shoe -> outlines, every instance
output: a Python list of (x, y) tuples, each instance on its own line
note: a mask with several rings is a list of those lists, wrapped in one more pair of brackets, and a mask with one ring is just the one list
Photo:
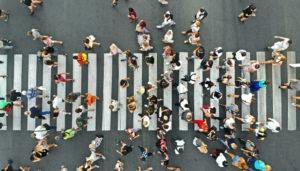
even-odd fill
[(291, 103), (292, 106), (296, 107), (296, 104), (295, 103)]
[(186, 33), (186, 31), (182, 31), (181, 33), (185, 35)]

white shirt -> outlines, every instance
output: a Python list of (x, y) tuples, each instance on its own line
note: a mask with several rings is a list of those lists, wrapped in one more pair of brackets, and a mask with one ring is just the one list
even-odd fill
[(220, 167), (224, 167), (223, 162), (227, 160), (226, 159), (224, 155), (222, 154), (224, 153), (220, 153), (218, 157), (216, 159), (217, 165)]
[(48, 131), (46, 129), (43, 125), (40, 125), (36, 127), (34, 131), (35, 137), (35, 138), (40, 140), (45, 138), (47, 134)]
[(62, 108), (61, 104), (63, 103), (63, 99), (57, 96), (53, 99), (52, 103), (52, 107), (55, 108)]
[(232, 126), (232, 124), (236, 123), (235, 122), (234, 118), (230, 118), (226, 119), (226, 120), (224, 124), (224, 127), (227, 128), (233, 129)]
[(280, 126), (279, 122), (278, 122), (275, 120), (270, 118), (267, 122), (266, 125), (267, 129), (269, 129), (273, 132), (275, 133), (280, 132), (276, 130), (276, 128), (280, 128)]
[(177, 146), (184, 146), (185, 142), (184, 140), (175, 140)]
[(118, 111), (119, 103), (117, 100), (113, 100), (112, 99), (111, 104), (113, 107), (112, 111), (114, 112)]
[(286, 50), (289, 46), (289, 42), (288, 44), (289, 39), (284, 39), (283, 41), (279, 41), (275, 43), (274, 44), (271, 48), (272, 49), (278, 51), (282, 51)]
[(250, 105), (251, 103), (253, 94), (251, 93), (247, 94), (242, 94), (241, 99), (242, 97), (242, 99), (246, 105)]
[(178, 93), (183, 94), (181, 93), (186, 93), (188, 90), (181, 82), (177, 87)]
[(244, 56), (243, 57), (242, 53), (246, 53), (246, 50), (241, 50), (243, 49), (239, 50), (236, 52), (236, 54), (235, 58), (240, 61), (244, 60), (246, 57), (246, 55)]
[(243, 118), (243, 122), (248, 123), (246, 124), (250, 124), (252, 121), (254, 117), (252, 115), (248, 114)]
[(217, 47), (217, 49), (216, 47), (214, 51), (218, 57), (221, 57), (223, 53), (224, 52), (219, 52), (217, 51), (222, 50), (222, 47)]
[(181, 107), (183, 111), (188, 110), (190, 110), (190, 108), (184, 106), (189, 104), (189, 102), (185, 99), (184, 99), (180, 101), (180, 107)]
[(168, 30), (164, 36), (164, 41), (171, 43), (175, 42), (173, 40), (173, 31), (172, 30)]

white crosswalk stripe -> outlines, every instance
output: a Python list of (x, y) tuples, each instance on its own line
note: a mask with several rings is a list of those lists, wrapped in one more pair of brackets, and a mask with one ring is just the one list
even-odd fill
[[(14, 74), (13, 89), (17, 91), (21, 91), (22, 79), (22, 55), (20, 54), (15, 54), (14, 57)], [(14, 106), (13, 109), (13, 130), (21, 130), (21, 108), (17, 106)]]
[[(94, 104), (90, 109), (95, 109), (95, 111), (89, 111), (88, 116), (93, 118), (88, 120), (87, 131), (93, 131), (100, 130), (107, 131), (112, 130), (112, 123), (117, 122), (117, 130), (121, 131), (131, 125), (135, 128), (142, 128), (140, 118), (137, 114), (142, 112), (143, 105), (148, 103), (142, 100), (142, 96), (137, 94), (137, 91), (143, 84), (142, 80), (145, 79), (154, 84), (158, 78), (158, 67), (163, 65), (164, 72), (168, 71), (168, 60), (164, 58), (164, 64), (157, 63), (158, 57), (156, 53), (149, 53), (155, 58), (155, 63), (148, 67), (148, 78), (143, 75), (143, 55), (139, 53), (134, 53), (138, 58), (138, 62), (139, 68), (133, 71), (133, 85), (130, 85), (137, 100), (137, 108), (133, 114), (128, 113), (126, 97), (129, 96), (126, 88), (122, 88), (118, 85), (117, 96), (121, 105), (119, 112), (111, 112), (109, 105), (112, 99), (113, 89), (113, 58), (118, 58), (119, 76), (118, 84), (121, 79), (129, 76), (127, 70), (127, 63), (119, 60), (125, 58), (123, 54), (114, 57), (107, 53), (103, 54), (103, 59), (98, 54), (92, 53), (88, 53), (89, 63), (87, 66), (88, 72), (87, 92), (99, 96), (97, 92), (99, 80), (99, 74), (97, 71), (97, 67), (100, 62), (100, 60), (104, 60), (103, 71), (103, 88), (103, 93), (100, 101)], [(272, 65), (272, 78), (267, 78), (266, 65), (261, 65), (259, 71), (257, 71), (257, 80), (262, 79), (271, 79), (272, 89), (272, 102), (273, 114), (267, 114), (267, 105), (270, 101), (266, 89), (260, 89), (257, 93), (257, 106), (255, 102), (248, 106), (242, 103), (241, 116), (244, 117), (251, 112), (249, 107), (257, 108), (257, 120), (264, 123), (266, 116), (273, 117), (281, 123), (286, 121), (282, 121), (282, 113), (287, 113), (287, 130), (296, 130), (296, 109), (292, 106), (290, 96), (297, 93), (293, 90), (287, 90), (288, 97), (282, 96), (281, 90), (277, 88), (280, 83), (285, 81), (281, 76), (281, 67), (286, 67), (290, 63), (295, 63), (296, 59), (296, 52), (287, 52), (288, 62), (282, 66)], [(23, 74), (22, 69), (27, 67), (22, 65), (25, 56), (16, 53), (13, 58), (14, 72), (10, 75), (13, 79), (13, 87), (7, 88), (7, 78), (0, 78), (0, 96), (5, 97), (7, 90), (14, 89), (21, 92), (24, 82), (23, 77), (28, 73), (28, 89), (42, 85), (37, 85), (37, 63), (38, 65), (37, 56), (33, 54), (28, 55), (28, 71)], [(202, 96), (203, 92), (200, 82), (204, 81), (202, 70), (197, 70), (201, 61), (195, 58), (194, 63), (194, 69), (200, 76), (200, 80), (195, 83), (190, 91), (194, 92), (194, 98), (193, 102), (188, 102), (194, 104), (194, 119), (203, 119), (203, 113), (200, 108), (205, 103)], [(6, 116), (0, 118), (0, 122), (9, 127), (4, 126), (2, 130), (9, 128), (13, 130), (23, 130), (21, 122), (27, 122), (26, 130), (33, 130), (36, 126), (36, 120), (28, 117), (26, 121), (21, 121), (22, 115), (20, 107), (14, 107), (12, 114), (7, 116), (12, 118), (12, 123), (7, 123)], [(54, 84), (51, 75), (51, 68), (43, 63), (42, 84), (47, 90), (46, 93), (51, 98), (52, 93), (50, 89), (57, 85), (57, 96), (64, 98), (67, 93), (65, 84)], [(73, 61), (73, 70), (72, 75), (75, 80), (72, 84), (73, 92), (87, 93), (82, 91), (82, 67), (75, 61)], [(186, 52), (180, 52), (179, 55), (182, 67), (179, 71), (179, 83), (184, 75), (188, 75), (189, 61), (185, 59), (190, 54)], [(221, 76), (218, 68), (220, 61), (216, 60), (210, 72), (210, 78), (217, 86), (210, 91), (219, 90), (219, 84), (215, 81)], [(164, 105), (172, 110), (173, 105), (172, 103), (173, 99), (172, 84), (163, 91)], [(240, 99), (228, 98), (226, 94), (236, 94), (236, 89), (232, 86), (226, 86), (226, 93), (222, 92), (227, 105), (240, 101)], [(79, 115), (74, 110), (83, 103), (80, 97), (72, 105), (72, 127), (76, 129), (76, 119)], [(67, 67), (66, 56), (59, 55), (57, 73), (65, 73)], [(174, 113), (180, 112), (172, 117), (178, 117), (178, 130), (184, 131), (188, 130), (188, 123), (180, 118), (182, 112), (180, 109)], [(60, 114), (57, 119), (56, 124), (58, 130), (65, 129), (67, 118), (64, 114)], [(0, 68), (0, 75), (7, 75), (7, 55), (0, 55), (0, 60), (4, 62)], [(260, 61), (264, 61), (266, 57), (265, 52), (257, 52), (252, 55), (252, 59)], [(286, 78), (291, 79), (296, 78), (296, 72), (295, 68), (288, 67)], [(156, 130), (157, 125), (156, 121), (157, 117), (152, 115), (149, 130)], [(210, 99), (209, 103), (217, 109), (216, 116), (219, 116), (219, 101)], [(42, 99), (42, 111), (50, 111), (50, 105), (46, 103), (49, 99)], [(36, 105), (36, 98), (27, 101), (27, 110)], [(250, 64), (250, 53), (247, 52), (247, 56), (242, 64), (246, 65)], [(211, 125), (219, 128), (219, 121), (211, 119)], [(250, 81), (250, 73), (241, 71), (246, 80)], [(230, 75), (234, 76), (237, 72), (234, 68), (226, 72)], [(288, 101), (287, 111), (283, 111), (282, 103)], [(189, 93), (180, 95), (179, 98), (184, 98), (188, 99)], [(232, 52), (226, 52), (226, 58), (232, 58)], [(47, 119), (41, 122), (50, 124), (50, 117), (46, 116)], [(242, 124), (242, 130), (245, 131), (248, 125)], [(235, 83), (236, 78), (230, 79), (230, 83)], [(250, 91), (246, 89), (242, 89), (242, 94)], [(132, 118), (133, 123), (128, 123), (128, 118)], [(59, 106), (65, 110), (65, 104)], [(152, 94), (157, 95), (157, 90), (155, 90)], [(101, 123), (97, 123), (96, 120), (101, 120)], [(186, 82), (181, 82), (185, 85), (188, 86)], [(194, 129), (198, 129), (195, 124)], [(174, 122), (172, 126), (174, 130)]]

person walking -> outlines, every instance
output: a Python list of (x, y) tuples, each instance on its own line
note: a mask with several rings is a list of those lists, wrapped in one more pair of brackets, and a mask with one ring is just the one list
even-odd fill
[(131, 7), (129, 8), (128, 9), (128, 17), (130, 21), (131, 22), (135, 22), (137, 19), (137, 15), (135, 10)]
[(33, 15), (35, 11), (35, 10), (39, 4), (41, 7), (43, 3), (43, 0), (20, 0), (20, 4), (21, 3), (27, 6), (28, 6), (29, 11), (30, 9), (30, 14)]
[(27, 32), (27, 36), (29, 36), (33, 37), (33, 40), (40, 39), (42, 35), (41, 34), (39, 30), (34, 28), (31, 29), (31, 30)]
[(171, 29), (167, 31), (164, 36), (162, 40), (163, 43), (168, 44), (173, 44), (174, 43), (173, 36), (173, 32)]
[[(296, 100), (294, 101), (299, 100), (300, 100), (300, 96), (291, 96), (292, 101)], [(300, 108), (300, 104), (297, 104), (297, 102), (293, 102), (292, 105), (297, 108)]]
[(51, 36), (44, 35), (40, 37), (40, 39), (42, 42), (46, 47), (50, 47), (54, 45), (54, 44), (58, 44), (62, 45), (63, 43), (63, 41), (54, 40), (53, 41), (52, 36)]
[(147, 158), (152, 156), (154, 154), (148, 150), (150, 149), (140, 146), (138, 146), (138, 147), (142, 154), (141, 153), (140, 160), (145, 161), (146, 161)]
[(241, 22), (245, 22), (248, 18), (252, 16), (256, 16), (256, 15), (255, 13), (257, 9), (256, 8), (254, 5), (255, 4), (251, 4), (248, 6), (241, 12), (243, 13), (240, 13), (238, 17), (240, 21)]
[(25, 111), (24, 114), (25, 115), (30, 117), (31, 118), (46, 119), (45, 116), (50, 114), (50, 111), (43, 111), (39, 108), (37, 107), (39, 106), (34, 106), (30, 108), (29, 111)]
[(5, 20), (3, 21), (7, 22), (9, 18), (9, 13), (6, 11), (2, 9), (0, 9), (0, 20)]
[(59, 73), (54, 76), (54, 80), (56, 84), (63, 83), (72, 82), (76, 80), (69, 78), (66, 78), (72, 75), (69, 73)]
[(116, 152), (120, 154), (122, 156), (124, 156), (130, 153), (131, 151), (132, 153), (133, 147), (134, 146), (128, 145), (123, 141), (121, 141), (123, 140), (119, 141), (119, 145), (121, 145), (120, 150), (116, 150)]
[(251, 81), (249, 87), (251, 92), (255, 92), (262, 88), (266, 88), (268, 84), (269, 86), (270, 82), (271, 81), (262, 79), (260, 80), (255, 80)]
[(281, 130), (279, 122), (274, 119), (270, 118), (268, 118), (266, 124), (266, 128), (270, 130), (274, 133), (277, 133)]
[(96, 42), (96, 38), (92, 35), (87, 36), (84, 40), (84, 46), (85, 50), (89, 50), (93, 49), (94, 46), (100, 46), (100, 43)]
[(228, 165), (228, 163), (226, 157), (224, 155), (224, 150), (216, 148), (212, 150), (210, 154), (211, 157), (215, 159), (218, 166), (221, 167), (227, 167)]
[(267, 49), (270, 49), (274, 51), (278, 51), (280, 52), (285, 50), (292, 44), (292, 40), (289, 38), (278, 36), (274, 36), (274, 38), (281, 39), (281, 41), (279, 41), (275, 42), (272, 46), (268, 46)]
[(290, 80), (286, 83), (282, 83), (279, 87), (281, 89), (289, 89), (296, 90), (296, 91), (300, 90), (300, 80), (296, 79), (288, 79)]
[(166, 11), (164, 14), (164, 18), (163, 22), (159, 25), (155, 26), (159, 29), (161, 29), (165, 27), (166, 26), (172, 26), (176, 24), (174, 21), (173, 16), (173, 15), (170, 11)]

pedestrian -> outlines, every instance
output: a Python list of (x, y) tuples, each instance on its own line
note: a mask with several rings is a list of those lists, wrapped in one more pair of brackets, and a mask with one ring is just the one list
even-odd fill
[(176, 147), (174, 151), (175, 151), (175, 155), (176, 153), (177, 155), (183, 153), (184, 149), (185, 142), (184, 139), (177, 139), (176, 141), (175, 139)]
[(95, 46), (100, 46), (100, 43), (96, 42), (96, 38), (92, 35), (87, 36), (84, 40), (84, 46), (85, 50), (90, 50)]
[(33, 15), (35, 10), (39, 4), (41, 6), (43, 4), (43, 0), (20, 0), (20, 3), (22, 3), (27, 6), (28, 6), (29, 10), (30, 10), (30, 14)]
[(249, 114), (246, 114), (246, 115), (241, 118), (242, 117), (235, 116), (235, 119), (240, 121), (245, 124), (249, 124), (249, 126), (253, 125), (254, 123), (255, 125), (256, 119), (253, 115)]
[(219, 100), (222, 98), (222, 93), (218, 90), (216, 90), (212, 92), (210, 96), (212, 98), (210, 99)]
[(200, 8), (194, 16), (194, 20), (192, 21), (193, 23), (197, 20), (201, 21), (205, 19), (206, 18), (208, 14), (206, 10), (204, 8)]
[(168, 0), (158, 0), (159, 3), (163, 5), (167, 5), (168, 4)]
[(33, 40), (40, 39), (42, 35), (41, 34), (39, 30), (34, 28), (31, 29), (31, 30), (27, 32), (27, 36), (32, 36), (33, 38)]
[(130, 128), (126, 128), (128, 129), (125, 129), (125, 131), (128, 136), (130, 140), (133, 140), (139, 137), (140, 135), (136, 133), (140, 130), (138, 129)]
[(257, 147), (254, 142), (248, 139), (247, 140), (240, 138), (238, 138), (238, 140), (242, 147), (241, 149), (244, 154), (248, 157), (259, 157), (259, 149), (258, 151)]
[(170, 28), (165, 34), (162, 40), (163, 43), (169, 44), (173, 44), (174, 43), (173, 36), (173, 32)]
[(235, 142), (235, 138), (228, 138), (226, 136), (224, 140), (220, 139), (221, 143), (225, 146), (227, 150), (236, 150), (238, 147), (237, 143)]
[(218, 166), (221, 167), (227, 167), (228, 165), (227, 159), (226, 158), (223, 153), (224, 153), (224, 150), (216, 148), (214, 148), (210, 154), (211, 157), (215, 159)]
[(225, 153), (229, 155), (232, 159), (232, 165), (238, 168), (239, 169), (244, 170), (248, 170), (249, 168), (249, 166), (247, 164), (245, 159), (244, 158), (229, 152), (225, 151)]
[(6, 11), (2, 9), (0, 9), (0, 20), (5, 20), (3, 21), (7, 22), (10, 14)]
[[(14, 160), (10, 159), (6, 162), (8, 163), (0, 170), (3, 171), (15, 171), (15, 170), (12, 165), (13, 161)], [(21, 166), (16, 170), (21, 171), (30, 171), (30, 167)]]
[(58, 145), (54, 143), (52, 144), (48, 144), (47, 139), (42, 139), (44, 140), (39, 140), (37, 144), (34, 148), (32, 152), (32, 156), (31, 154), (30, 159), (33, 162), (37, 162), (41, 160), (41, 158), (47, 156), (47, 155), (52, 148), (56, 148)]
[(55, 83), (57, 84), (61, 83), (74, 82), (75, 80), (70, 78), (66, 78), (68, 77), (72, 74), (69, 73), (59, 73), (55, 75), (54, 78)]
[(110, 104), (109, 107), (109, 108), (112, 112), (116, 112), (120, 110), (120, 103), (116, 100), (112, 99)]
[(263, 64), (269, 64), (278, 65), (282, 65), (287, 59), (287, 57), (280, 52), (278, 51), (273, 51), (272, 54), (272, 59), (264, 61), (261, 61), (258, 63)]
[(216, 85), (208, 78), (205, 79), (205, 80), (200, 83), (199, 84), (204, 88), (202, 89), (206, 88), (204, 89), (209, 90), (214, 86)]
[(197, 46), (196, 49), (194, 49), (191, 57), (187, 57), (188, 61), (190, 59), (198, 59), (202, 60), (204, 58), (205, 54), (205, 50), (203, 46)]
[(112, 0), (112, 7), (114, 7), (118, 4), (118, 0)]
[[(299, 100), (300, 100), (300, 96), (294, 96), (296, 95), (292, 96), (291, 95), (291, 100), (293, 101), (296, 100), (294, 101)], [(297, 104), (297, 102), (291, 104), (293, 105), (293, 106), (297, 108), (300, 108), (300, 104)]]
[(274, 38), (281, 39), (281, 41), (279, 41), (275, 42), (272, 46), (268, 46), (267, 49), (272, 49), (274, 51), (278, 51), (280, 52), (285, 50), (292, 44), (292, 40), (288, 38), (279, 36), (274, 36)]
[(86, 93), (83, 95), (81, 95), (84, 100), (84, 101), (88, 107), (92, 106), (97, 100), (100, 100), (100, 97), (97, 96), (90, 93)]
[(29, 88), (26, 92), (26, 90), (24, 90), (20, 93), (22, 93), (22, 95), (26, 96), (29, 100), (35, 98), (42, 98), (46, 97), (45, 98), (49, 97), (48, 95), (44, 95), (44, 93), (46, 90), (46, 88), (42, 86), (38, 86), (40, 87)]
[(195, 72), (191, 72), (190, 75), (184, 75), (184, 78), (181, 78), (182, 81), (185, 81), (192, 85), (196, 83), (196, 80), (197, 82), (200, 78), (200, 76)]
[(112, 56), (123, 53), (121, 49), (119, 49), (113, 42), (111, 45), (110, 43), (109, 50), (110, 48), (110, 53)]
[(213, 60), (219, 59), (223, 54), (223, 48), (221, 47), (217, 47), (215, 48), (211, 51), (210, 52), (210, 57), (209, 58)]
[(279, 87), (281, 89), (287, 89), (296, 90), (296, 91), (300, 90), (300, 80), (296, 79), (288, 79), (290, 80), (286, 83), (282, 83)]
[(130, 7), (128, 10), (128, 17), (130, 21), (131, 22), (135, 22), (137, 20), (137, 16), (136, 11), (132, 8)]
[(10, 99), (10, 101), (15, 102), (13, 103), (18, 102), (20, 105), (22, 101), (21, 100), (22, 93), (14, 89), (10, 90), (9, 94), (6, 95), (6, 98)]
[(79, 130), (82, 130), (87, 127), (88, 121), (90, 119), (92, 119), (92, 117), (89, 117), (83, 114), (80, 114), (76, 119), (76, 124)]
[(54, 45), (54, 44), (58, 44), (62, 45), (64, 43), (62, 41), (54, 40), (53, 41), (52, 36), (49, 36), (43, 35), (39, 37), (41, 38), (40, 39), (46, 47), (50, 47)]
[(153, 46), (150, 45), (150, 39), (151, 41), (150, 34), (145, 34), (145, 33), (143, 34), (139, 34), (137, 35), (138, 43), (140, 47), (139, 51), (140, 50), (141, 51), (145, 51), (145, 52), (153, 49)]
[(145, 20), (140, 20), (136, 26), (136, 31), (138, 34), (145, 33), (149, 33), (148, 29), (145, 27), (147, 26)]
[(156, 26), (158, 29), (164, 28), (166, 26), (172, 26), (176, 24), (175, 21), (174, 23), (173, 15), (170, 11), (166, 11), (164, 14), (164, 19), (162, 23), (161, 24)]
[(44, 64), (49, 66), (51, 68), (57, 67), (58, 66), (58, 62), (55, 61), (50, 59), (46, 59), (44, 62)]
[(203, 59), (201, 62), (200, 67), (199, 68), (204, 70), (202, 71), (210, 71), (210, 70), (213, 66), (213, 60), (211, 59)]
[(192, 123), (197, 124), (197, 125), (199, 129), (198, 131), (200, 132), (207, 133), (209, 130), (208, 123), (207, 125), (207, 121), (205, 118), (204, 120), (200, 119), (198, 120), (193, 120)]
[(124, 163), (119, 159), (118, 159), (115, 165), (114, 171), (123, 171), (124, 169)]
[(80, 53), (76, 53), (73, 55), (73, 59), (77, 61), (81, 66), (89, 63), (87, 54), (83, 52), (78, 52)]
[(128, 49), (123, 52), (126, 56), (126, 59), (121, 59), (121, 61), (127, 61), (129, 67), (133, 68), (134, 69), (138, 69), (139, 67), (138, 63), (137, 62), (138, 57), (134, 55), (131, 51), (131, 50)]
[(188, 40), (184, 40), (184, 42), (185, 44), (189, 44), (199, 46), (201, 46), (200, 35), (200, 33), (198, 32), (194, 32), (196, 33), (190, 33), (188, 34), (189, 36)]
[(198, 20), (196, 21), (192, 24), (188, 30), (185, 30), (181, 32), (183, 35), (187, 35), (192, 33), (196, 33), (199, 32), (201, 24), (202, 23)]
[(91, 152), (90, 156), (86, 157), (86, 162), (90, 162), (92, 164), (96, 161), (100, 159), (101, 159), (105, 160), (106, 158), (104, 155), (98, 152), (93, 151), (89, 151)]
[(141, 154), (140, 158), (142, 161), (146, 161), (147, 158), (152, 156), (154, 154), (148, 150), (150, 149), (140, 146), (138, 146), (138, 147), (142, 154)]
[(182, 94), (186, 94), (188, 91), (187, 87), (182, 83), (179, 83), (179, 84), (176, 89), (177, 89), (179, 95)]
[(10, 40), (4, 39), (0, 39), (0, 49), (10, 49), (14, 48), (14, 45), (12, 41)]
[(230, 76), (227, 72), (219, 78), (218, 77), (217, 82), (219, 82), (227, 86), (230, 86), (235, 85), (229, 81), (233, 78), (232, 77), (231, 74)]
[(68, 140), (73, 138), (77, 132), (78, 130), (79, 132), (79, 129), (69, 128), (71, 129), (61, 130), (61, 135), (64, 140)]
[(241, 49), (237, 51), (232, 53), (234, 59), (240, 61), (242, 61), (246, 59), (247, 52), (246, 51), (246, 50)]
[(272, 131), (273, 133), (277, 133), (281, 130), (279, 122), (278, 123), (275, 119), (269, 118), (268, 117), (266, 124), (266, 128)]
[(206, 154), (208, 153), (207, 145), (199, 138), (198, 137), (194, 137), (192, 144), (193, 142), (193, 144), (201, 153)]
[(77, 171), (91, 171), (95, 169), (95, 168), (99, 168), (99, 166), (97, 165), (92, 165), (91, 161), (86, 161), (85, 164), (79, 166), (76, 170)]
[(24, 114), (25, 115), (30, 117), (31, 118), (46, 119), (45, 116), (45, 115), (49, 115), (50, 113), (50, 111), (43, 111), (39, 108), (37, 107), (39, 106), (34, 106), (30, 108), (29, 111), (25, 111)]
[(264, 124), (262, 123), (257, 123), (257, 127), (255, 128), (248, 128), (249, 131), (254, 132), (255, 135), (258, 140), (264, 140), (267, 136), (267, 130)]
[(256, 16), (256, 14), (255, 14), (257, 9), (256, 8), (254, 5), (255, 4), (251, 4), (248, 6), (243, 11), (242, 9), (242, 13), (240, 13), (238, 17), (240, 21), (240, 22), (244, 22), (251, 16)]
[(249, 166), (253, 169), (259, 171), (269, 171), (273, 168), (269, 165), (265, 164), (265, 162), (254, 157), (249, 157), (247, 161)]
[(127, 106), (128, 110), (130, 113), (134, 113), (135, 109), (136, 111), (137, 106), (137, 102), (134, 96), (130, 96), (128, 97), (127, 98)]
[(121, 140), (119, 143), (120, 146), (121, 144), (120, 151), (118, 150), (115, 151), (120, 154), (122, 156), (124, 156), (130, 153), (131, 151), (132, 153), (133, 147), (134, 146), (128, 145), (123, 141)]
[(131, 78), (127, 77), (120, 80), (120, 86), (123, 88), (128, 88), (129, 86), (129, 81), (127, 81)]
[(260, 66), (260, 62), (256, 61), (250, 64), (246, 65), (239, 64), (239, 67), (243, 69), (244, 73), (245, 72), (253, 73), (259, 70)]
[(64, 101), (68, 103), (72, 103), (76, 101), (78, 98), (79, 96), (80, 98), (81, 94), (80, 92), (71, 92), (65, 97)]
[(148, 55), (146, 56), (145, 57), (145, 62), (148, 66), (152, 66), (155, 62), (155, 60), (153, 56), (152, 55)]
[(168, 45), (163, 48), (163, 52), (162, 56), (167, 59), (172, 60), (173, 56), (174, 58), (176, 54), (175, 53), (172, 47)]
[(257, 80), (251, 81), (249, 87), (251, 92), (255, 92), (259, 90), (261, 88), (266, 88), (268, 84), (269, 86), (270, 82), (269, 80), (260, 79), (262, 80)]

